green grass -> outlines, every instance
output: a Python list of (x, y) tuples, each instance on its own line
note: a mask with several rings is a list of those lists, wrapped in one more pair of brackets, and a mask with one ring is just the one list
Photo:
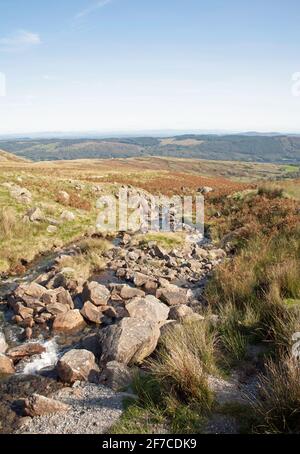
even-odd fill
[(184, 403), (169, 394), (162, 389), (160, 384), (155, 377), (150, 375), (142, 377), (138, 375), (133, 384), (133, 389), (139, 399), (125, 399), (124, 404), (125, 410), (118, 422), (109, 431), (110, 434), (152, 434), (159, 433), (186, 434), (201, 433), (201, 431), (206, 419), (196, 402)]
[(167, 250), (168, 251), (172, 249), (173, 248), (178, 247), (183, 245), (185, 241), (185, 235), (181, 233), (169, 232), (171, 233), (150, 233), (143, 235), (138, 235), (138, 239), (141, 245), (146, 244), (150, 242), (154, 242), (161, 247)]

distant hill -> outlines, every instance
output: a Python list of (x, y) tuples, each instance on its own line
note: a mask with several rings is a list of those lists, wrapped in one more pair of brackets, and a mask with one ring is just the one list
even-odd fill
[(15, 155), (11, 153), (9, 153), (0, 149), (0, 163), (3, 162), (26, 162), (27, 160), (21, 157)]
[(300, 164), (300, 136), (294, 135), (264, 135), (252, 133), (235, 135), (201, 135), (189, 134), (164, 138), (152, 137), (115, 138), (99, 139), (36, 139), (0, 140), (0, 147), (21, 157), (36, 161), (49, 160), (61, 160), (107, 158), (123, 158), (152, 156), (189, 158), (213, 160), (233, 160), (253, 162), (288, 164)]

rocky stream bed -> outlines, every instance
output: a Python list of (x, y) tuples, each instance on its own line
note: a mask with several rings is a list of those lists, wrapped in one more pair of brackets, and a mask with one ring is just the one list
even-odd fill
[(85, 281), (71, 269), (58, 266), (65, 257), (80, 254), (77, 245), (70, 246), (40, 260), (23, 277), (3, 279), (0, 285), (1, 328), (0, 333), (0, 365), (1, 433), (104, 433), (118, 419), (122, 412), (123, 393), (118, 392), (129, 387), (136, 368), (155, 351), (161, 336), (169, 324), (179, 323), (184, 318), (201, 321), (200, 309), (205, 302), (202, 296), (208, 275), (226, 256), (224, 250), (214, 247), (210, 242), (194, 232), (183, 246), (174, 249), (168, 253), (155, 242), (140, 245), (135, 235), (123, 234), (114, 242), (114, 247), (105, 253), (107, 269)]

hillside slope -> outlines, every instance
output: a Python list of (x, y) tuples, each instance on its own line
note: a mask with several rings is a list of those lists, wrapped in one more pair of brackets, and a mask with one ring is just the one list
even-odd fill
[(144, 137), (94, 139), (90, 138), (80, 139), (38, 139), (34, 140), (30, 138), (5, 141), (0, 141), (0, 147), (19, 156), (36, 161), (53, 160), (96, 159), (145, 157), (150, 156), (187, 158), (223, 161), (241, 161), (300, 165), (300, 136), (284, 135), (272, 136), (222, 135), (183, 135), (168, 138)]
[(5, 151), (0, 149), (0, 162), (26, 162), (27, 160), (27, 159), (17, 156), (11, 153), (9, 153)]

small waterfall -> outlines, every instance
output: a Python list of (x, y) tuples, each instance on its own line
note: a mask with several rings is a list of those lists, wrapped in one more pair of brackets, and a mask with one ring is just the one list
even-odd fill
[(38, 372), (44, 368), (54, 366), (58, 359), (58, 346), (54, 338), (46, 342), (42, 345), (45, 347), (46, 351), (42, 353), (39, 357), (35, 358), (30, 362), (25, 365), (21, 373), (24, 374), (34, 374)]

